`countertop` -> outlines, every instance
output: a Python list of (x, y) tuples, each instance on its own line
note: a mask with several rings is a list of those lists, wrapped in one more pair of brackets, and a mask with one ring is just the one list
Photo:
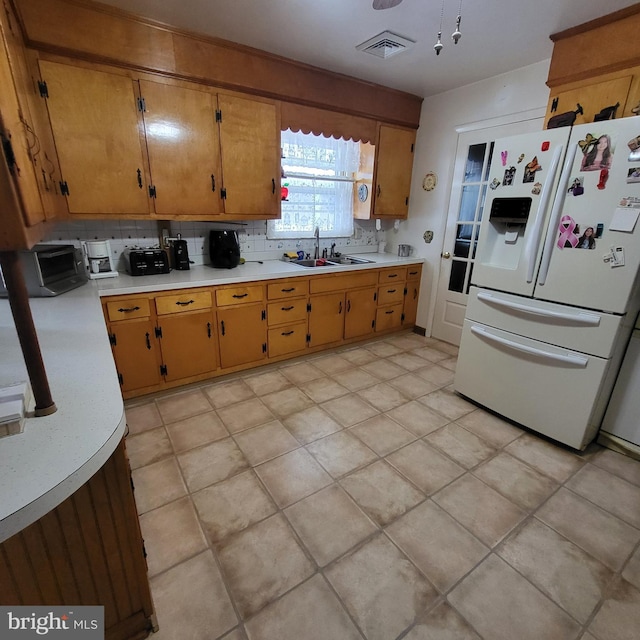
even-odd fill
[[(297, 277), (423, 263), (421, 258), (401, 258), (387, 254), (357, 254), (373, 262), (367, 264), (306, 268), (279, 260), (250, 261), (233, 269), (215, 269), (209, 266), (196, 266), (188, 271), (178, 271), (156, 276), (133, 277), (123, 273), (114, 278), (97, 280), (56, 297), (31, 299), (30, 303), (53, 398), (59, 410), (50, 416), (26, 419), (23, 433), (0, 438), (0, 543), (37, 520), (72, 494), (103, 466), (123, 437), (126, 424), (123, 403), (99, 298), (103, 296), (152, 292), (181, 288), (229, 284), (286, 277)], [(28, 379), (8, 301), (0, 299), (0, 387)]]

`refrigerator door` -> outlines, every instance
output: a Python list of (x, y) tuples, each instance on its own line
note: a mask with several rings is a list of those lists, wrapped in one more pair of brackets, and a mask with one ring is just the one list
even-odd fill
[(465, 319), (454, 385), (455, 390), (503, 416), (576, 449), (583, 449), (595, 436), (604, 410), (598, 408), (597, 401), (608, 363), (605, 359), (553, 346)]
[(534, 296), (540, 299), (617, 313), (624, 313), (633, 294), (640, 262), (640, 225), (634, 221), (640, 211), (640, 118), (624, 118), (617, 120), (585, 124), (573, 128), (563, 172), (569, 178), (565, 189), (560, 185), (548, 227), (540, 270)]
[(520, 135), (497, 140), (494, 149), (489, 178), (489, 184), (479, 236), (477, 253), (471, 280), (472, 284), (529, 296), (533, 294), (548, 215), (554, 197), (570, 130), (566, 128)]

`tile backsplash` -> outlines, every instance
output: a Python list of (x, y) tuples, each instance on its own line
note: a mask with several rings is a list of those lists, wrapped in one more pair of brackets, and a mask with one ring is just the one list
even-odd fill
[[(115, 266), (120, 271), (126, 271), (122, 252), (128, 247), (158, 247), (162, 229), (168, 229), (172, 238), (179, 233), (188, 243), (189, 257), (194, 265), (208, 264), (208, 231), (215, 228), (231, 228), (238, 232), (242, 256), (246, 261), (258, 260), (279, 259), (285, 251), (301, 251), (312, 254), (314, 247), (314, 239), (271, 240), (266, 237), (266, 220), (231, 223), (213, 223), (192, 221), (122, 220), (76, 220), (57, 223), (44, 241), (69, 243), (79, 247), (82, 240), (109, 239)], [(385, 230), (376, 231), (374, 221), (354, 220), (354, 235), (348, 238), (320, 237), (320, 247), (330, 249), (331, 244), (335, 242), (335, 251), (343, 253), (364, 253), (377, 251), (379, 241), (385, 241)]]

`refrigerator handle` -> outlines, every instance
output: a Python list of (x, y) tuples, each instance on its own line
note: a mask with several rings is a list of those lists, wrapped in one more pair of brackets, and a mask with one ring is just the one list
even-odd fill
[(583, 356), (568, 354), (561, 354), (551, 353), (534, 347), (530, 347), (501, 337), (488, 332), (481, 327), (473, 325), (470, 330), (473, 333), (484, 339), (501, 345), (513, 350), (522, 352), (526, 354), (556, 362), (567, 364), (582, 368), (586, 367), (588, 363), (588, 358)]
[(537, 261), (543, 226), (545, 215), (554, 186), (556, 174), (562, 153), (564, 149), (564, 145), (559, 145), (554, 151), (549, 167), (547, 178), (544, 184), (529, 241), (526, 251), (529, 257), (526, 279), (527, 283), (533, 282), (535, 268)]
[(557, 230), (560, 217), (567, 191), (567, 187), (573, 167), (576, 151), (578, 145), (574, 144), (569, 150), (564, 165), (560, 180), (558, 185), (556, 198), (554, 202), (547, 230), (538, 280), (538, 285), (544, 285), (547, 277), (551, 259), (553, 247), (556, 239)]

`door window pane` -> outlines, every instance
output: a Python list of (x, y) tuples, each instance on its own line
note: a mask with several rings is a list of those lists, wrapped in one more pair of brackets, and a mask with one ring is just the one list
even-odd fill
[(465, 169), (464, 182), (478, 182), (481, 180), (482, 170), (487, 143), (482, 143), (469, 146)]
[(490, 146), (487, 161), (483, 180), (486, 181), (488, 180), (494, 149), (494, 144), (493, 140), (490, 144)]
[(463, 186), (460, 205), (460, 211), (458, 217), (458, 221), (474, 221), (475, 219), (476, 211), (480, 189), (479, 185), (473, 186)]
[(464, 287), (464, 283), (467, 264), (465, 261), (454, 260), (453, 259), (451, 266), (451, 271), (448, 289), (451, 291), (462, 293)]

